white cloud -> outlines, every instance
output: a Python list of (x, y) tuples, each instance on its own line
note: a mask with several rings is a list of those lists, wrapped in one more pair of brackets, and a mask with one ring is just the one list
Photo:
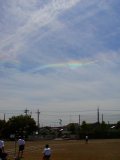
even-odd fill
[[(36, 8), (36, 10), (33, 9), (34, 7), (37, 2), (33, 4), (33, 1), (31, 0), (31, 2), (25, 1), (22, 3), (17, 1), (13, 1), (9, 4), (11, 8), (10, 7), (8, 14), (10, 11), (11, 16), (13, 16), (13, 19), (18, 19), (18, 22), (21, 21), (21, 25), (17, 26), (15, 30), (12, 31), (14, 32), (8, 35), (3, 39), (2, 39), (0, 43), (1, 43), (0, 50), (1, 48), (1, 54), (4, 54), (11, 55), (13, 58), (15, 54), (21, 54), (22, 50), (24, 50), (24, 49), (26, 42), (26, 41), (29, 36), (30, 35), (39, 30), (43, 27), (45, 26), (49, 26), (51, 24), (56, 23), (57, 15), (59, 14), (58, 10), (64, 10), (69, 8), (76, 4), (78, 1), (79, 0), (73, 1), (75, 2), (69, 0), (68, 2), (64, 1), (66, 7), (65, 8), (61, 2), (59, 5), (59, 1), (56, 0), (54, 3), (52, 0), (52, 3), (48, 3), (44, 8)], [(58, 6), (59, 8), (59, 9), (57, 8)], [(32, 8), (33, 10), (31, 11)], [(55, 6), (54, 5), (55, 2)], [(26, 10), (27, 8), (27, 12)]]

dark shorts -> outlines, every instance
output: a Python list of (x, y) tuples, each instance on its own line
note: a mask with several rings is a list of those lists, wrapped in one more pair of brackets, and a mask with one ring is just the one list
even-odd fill
[(0, 154), (0, 158), (4, 159), (2, 160), (6, 159), (7, 155), (8, 157), (8, 154), (4, 152)]
[(50, 155), (44, 155), (43, 158), (43, 160), (49, 160), (50, 159)]
[(0, 147), (0, 154), (2, 154), (2, 149)]
[(19, 151), (23, 151), (24, 149), (24, 145), (20, 145), (19, 147)]

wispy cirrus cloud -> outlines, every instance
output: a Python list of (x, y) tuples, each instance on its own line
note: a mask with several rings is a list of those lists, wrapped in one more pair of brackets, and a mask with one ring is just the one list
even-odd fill
[[(42, 27), (48, 26), (50, 25), (56, 21), (57, 21), (57, 17), (59, 13), (61, 10), (65, 10), (70, 8), (78, 2), (78, 0), (74, 1), (71, 0), (66, 2), (67, 1), (63, 1), (63, 3), (59, 3), (59, 1), (55, 0), (54, 2), (54, 0), (49, 3), (48, 3), (42, 8), (41, 8), (36, 5), (37, 1), (33, 1), (31, 0), (28, 4), (28, 1), (20, 2), (16, 1), (8, 2), (7, 5), (11, 7), (10, 8), (6, 14), (9, 14), (10, 12), (10, 16), (13, 18), (13, 22), (15, 22), (15, 25), (14, 30), (12, 26), (10, 27), (11, 33), (10, 31), (6, 37), (1, 40), (1, 43), (0, 48), (3, 53), (0, 54), (8, 54), (8, 58), (11, 54), (13, 60), (15, 55), (20, 54), (22, 49), (24, 49), (27, 39), (35, 32), (42, 29)], [(21, 24), (18, 23), (22, 22), (21, 23)]]

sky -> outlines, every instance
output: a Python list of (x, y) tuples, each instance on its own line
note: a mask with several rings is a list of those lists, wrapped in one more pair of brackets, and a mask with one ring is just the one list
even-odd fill
[[(52, 123), (52, 121), (59, 121), (60, 113), (69, 115), (68, 121), (70, 122), (73, 113), (79, 115), (83, 111), (89, 111), (94, 110), (96, 111), (99, 106), (101, 112), (112, 110), (117, 111), (120, 117), (120, 0), (37, 0), (0, 0), (0, 112), (2, 113), (20, 111), (24, 111), (26, 108), (34, 112), (38, 110), (43, 114), (43, 123), (49, 121)], [(57, 115), (55, 118), (49, 113)], [(63, 118), (65, 122), (66, 115)], [(47, 116), (45, 119), (45, 112)]]

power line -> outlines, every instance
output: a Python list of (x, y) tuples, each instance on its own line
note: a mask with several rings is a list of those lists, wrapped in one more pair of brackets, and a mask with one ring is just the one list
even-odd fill
[[(41, 111), (40, 113), (39, 108), (36, 113), (35, 109), (29, 112), (30, 111), (26, 108), (25, 110), (0, 110), (1, 115), (2, 119), (9, 119), (12, 115), (16, 116), (14, 115), (24, 114), (29, 115), (27, 114), (32, 113), (31, 115), (35, 120), (38, 126), (39, 129), (40, 125), (40, 122), (42, 125), (43, 121), (45, 123), (50, 123), (50, 121), (56, 121), (58, 119), (62, 119), (64, 124), (69, 122), (69, 117), (71, 117), (70, 123), (71, 122), (77, 122), (79, 123), (83, 121), (83, 120), (87, 122), (96, 122), (96, 121), (100, 123), (100, 120), (102, 123), (103, 119), (103, 113), (104, 115), (104, 120), (105, 122), (109, 121), (113, 122), (117, 121), (116, 122), (120, 120), (120, 110), (116, 109), (101, 109), (97, 108), (97, 114), (95, 109), (83, 110), (75, 111), (77, 110), (71, 111)], [(41, 116), (41, 121), (40, 118), (40, 114)], [(78, 121), (78, 117), (79, 115), (79, 119)], [(37, 112), (37, 117), (36, 115)]]

